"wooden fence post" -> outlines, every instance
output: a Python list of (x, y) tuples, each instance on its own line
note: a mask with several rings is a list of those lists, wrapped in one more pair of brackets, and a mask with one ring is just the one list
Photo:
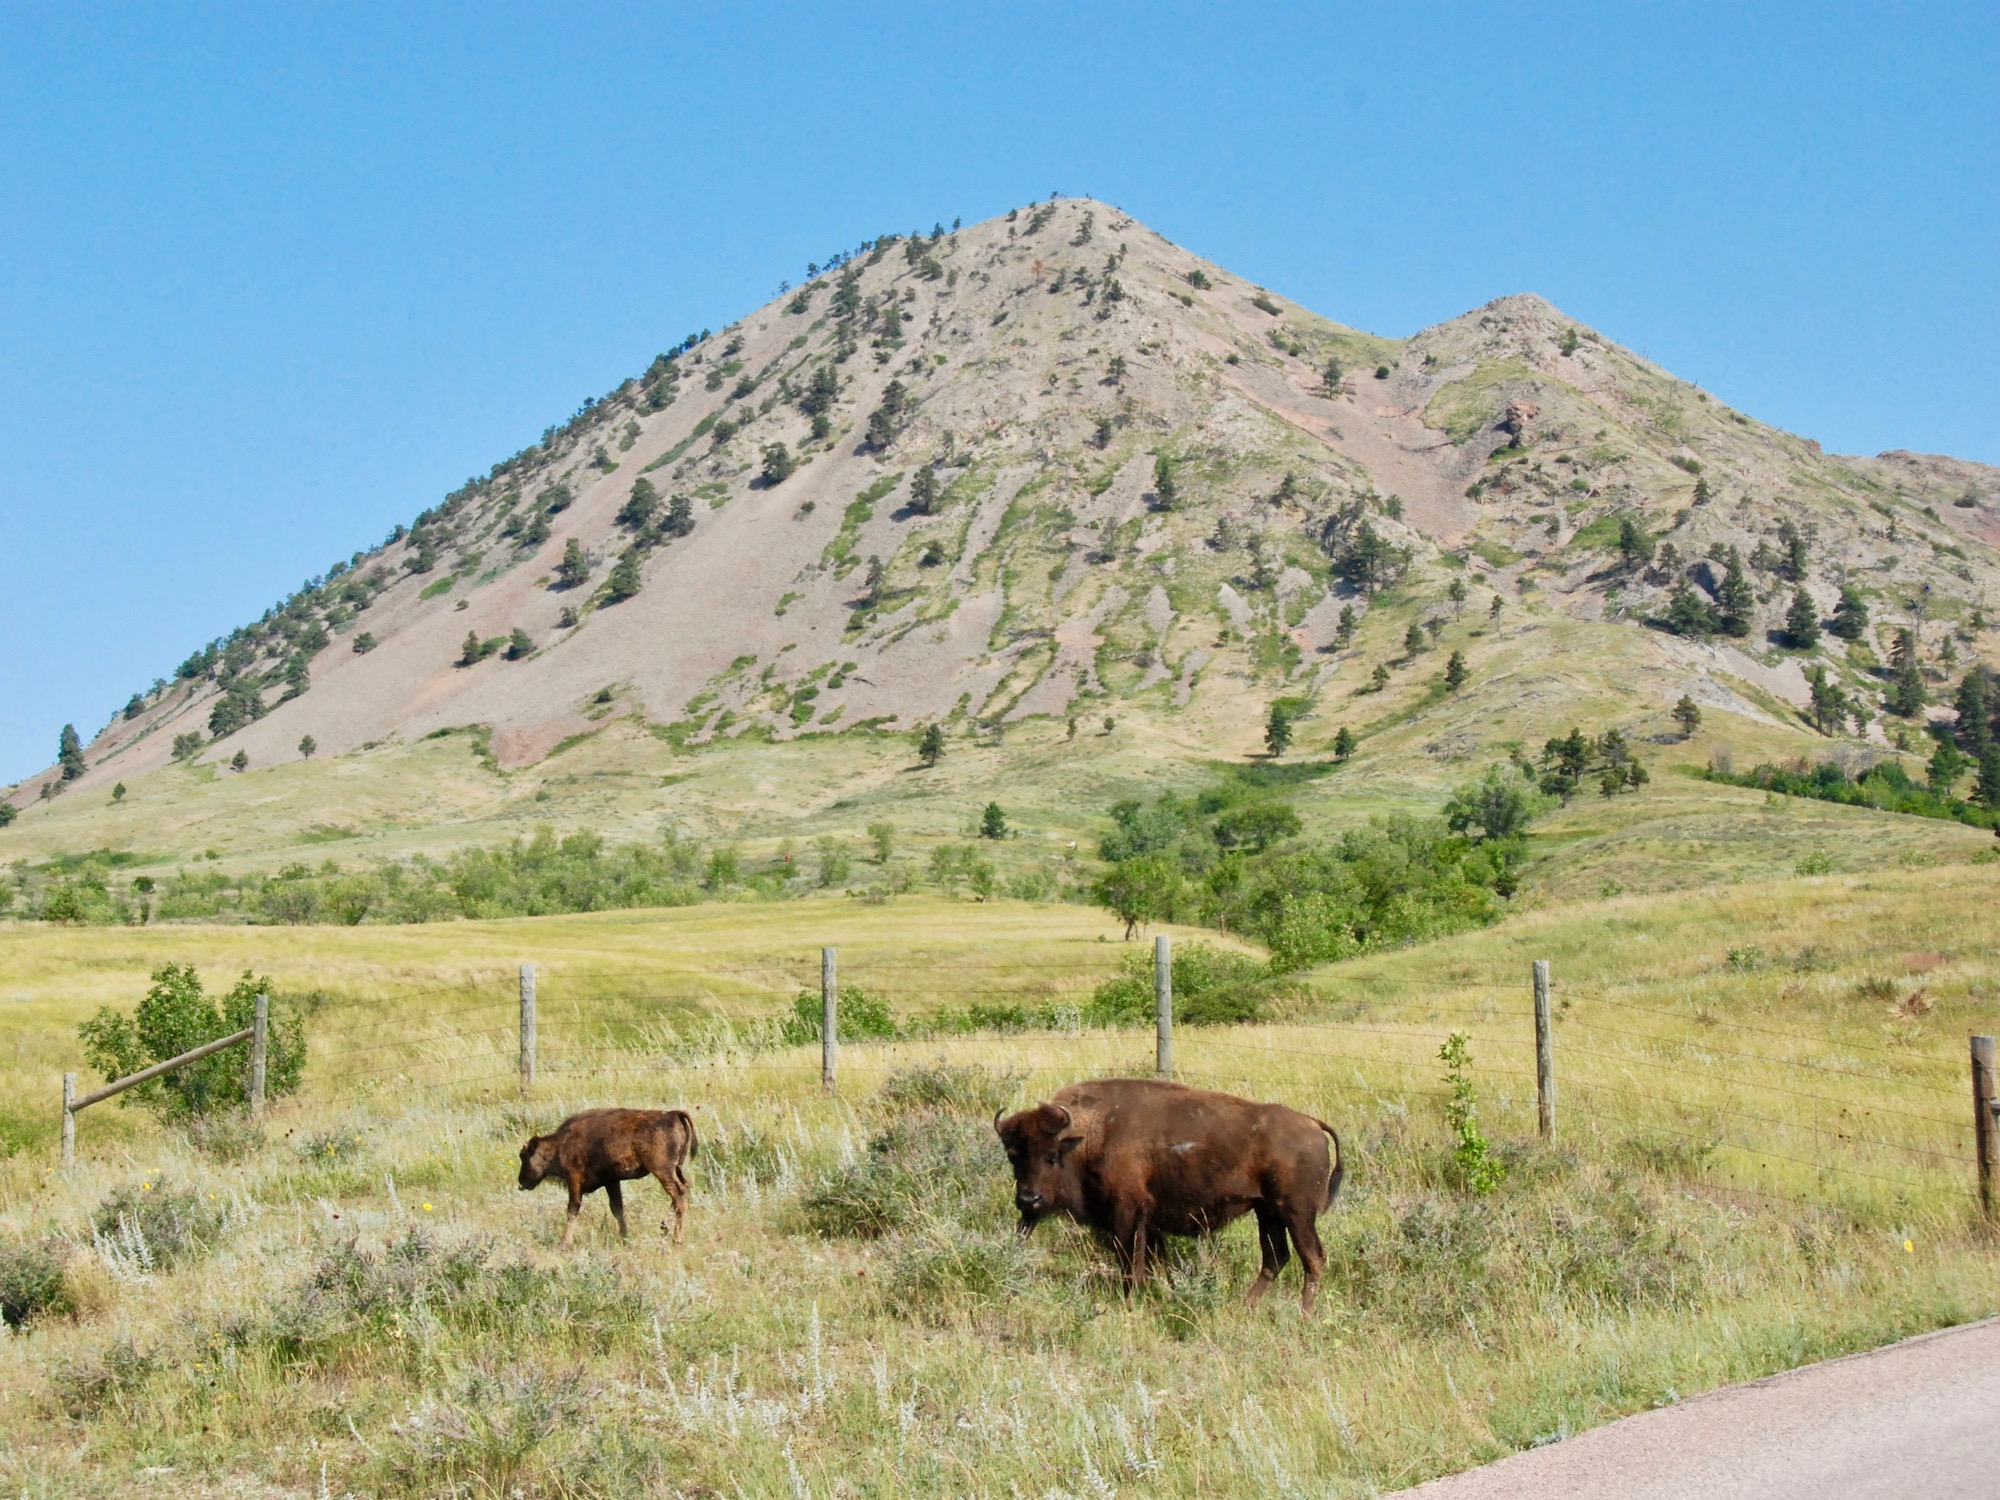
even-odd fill
[(265, 1099), (267, 1062), (269, 1000), (267, 994), (260, 994), (255, 997), (253, 1032), (251, 1043), (248, 1099), (249, 1113), (254, 1120), (262, 1117)]
[(75, 1145), (75, 1118), (73, 1108), (75, 1096), (76, 1073), (65, 1072), (62, 1081), (63, 1098), (61, 1142), (61, 1165), (65, 1170), (73, 1166)]
[(1992, 1217), (2000, 1207), (1996, 1200), (1995, 1169), (1996, 1147), (2000, 1147), (2000, 1118), (1996, 1118), (1996, 1097), (2000, 1097), (2000, 1089), (1996, 1089), (1996, 1046), (1994, 1037), (1975, 1035), (1970, 1038), (1970, 1047), (1978, 1182), (1982, 1211)]
[(537, 1056), (536, 989), (536, 968), (531, 962), (519, 966), (519, 1087), (524, 1095), (531, 1091), (535, 1082)]
[(824, 1091), (830, 1094), (836, 1091), (838, 1051), (838, 1002), (836, 949), (831, 946), (822, 947), (822, 971), (821, 975), (822, 1083)]
[(1532, 967), (1533, 984), (1538, 1102), (1538, 1135), (1544, 1141), (1554, 1141), (1556, 1102), (1552, 1028), (1550, 1010), (1550, 966), (1547, 960), (1535, 960)]
[(1156, 1055), (1156, 1076), (1163, 1079), (1172, 1078), (1172, 978), (1170, 937), (1158, 934), (1155, 943)]

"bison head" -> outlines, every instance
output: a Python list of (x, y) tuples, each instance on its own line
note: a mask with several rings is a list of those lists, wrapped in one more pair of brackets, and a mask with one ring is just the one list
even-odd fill
[(1080, 1216), (1083, 1208), (1080, 1184), (1069, 1157), (1083, 1137), (1075, 1128), (1071, 1112), (1061, 1105), (1045, 1104), (1002, 1118), (997, 1112), (993, 1124), (1014, 1172), (1016, 1183), (1015, 1201), (1024, 1234), (1051, 1211)]
[(518, 1180), (521, 1190), (533, 1190), (554, 1166), (555, 1143), (553, 1138), (534, 1135), (520, 1149), (521, 1166)]

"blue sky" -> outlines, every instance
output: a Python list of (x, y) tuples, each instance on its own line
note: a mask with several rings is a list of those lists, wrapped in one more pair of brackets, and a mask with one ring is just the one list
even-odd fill
[(1747, 410), (1845, 452), (1907, 447), (2000, 461), (2000, 9), (1983, 5), (780, 6), (680, 4), (0, 5), (0, 781), (50, 763), (64, 721), (94, 732), (133, 690), (537, 435), (692, 329), (728, 323), (829, 252), (873, 234), (990, 215), (1054, 191), (1106, 198), (1195, 250), (1346, 323), (1402, 335), (1508, 292), (1532, 291)]

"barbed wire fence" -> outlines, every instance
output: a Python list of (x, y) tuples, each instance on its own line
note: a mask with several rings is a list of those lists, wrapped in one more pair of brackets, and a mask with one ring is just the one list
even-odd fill
[[(1675, 1157), (1708, 1183), (1772, 1200), (1818, 1204), (1970, 1195), (1995, 1213), (1995, 1148), (2000, 1132), (1991, 1038), (1971, 1038), (1972, 1114), (1947, 1059), (1932, 1051), (1805, 1033), (1742, 1019), (1570, 993), (1554, 1006), (1545, 966), (1531, 984), (1373, 977), (1346, 983), (1309, 1017), (1175, 1028), (1171, 957), (1163, 939), (1156, 956), (1154, 1031), (1089, 1025), (1089, 1000), (1106, 980), (1133, 977), (1117, 950), (1053, 961), (922, 946), (759, 955), (724, 964), (521, 967), (427, 988), (325, 1003), (309, 1020), (310, 1072), (320, 1090), (570, 1102), (643, 1087), (660, 1104), (723, 1085), (797, 1102), (819, 1090), (858, 1098), (894, 1072), (946, 1052), (1019, 1074), (1023, 1099), (1088, 1075), (1155, 1072), (1199, 1087), (1297, 1094), (1284, 1100), (1335, 1119), (1437, 1104), (1448, 1097), (1438, 1052), (1455, 1031), (1472, 1038), (1488, 1117), (1556, 1143), (1584, 1133), (1627, 1151)], [(842, 1019), (844, 997), (903, 1020), (896, 1035), (856, 1035)], [(1813, 1191), (1796, 1191), (1801, 1168)]]

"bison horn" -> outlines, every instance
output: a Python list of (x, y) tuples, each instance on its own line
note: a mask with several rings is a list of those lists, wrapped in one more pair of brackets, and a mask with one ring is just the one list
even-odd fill
[(1047, 1107), (1061, 1114), (1062, 1120), (1061, 1129), (1068, 1129), (1073, 1123), (1073, 1116), (1066, 1107), (1052, 1104)]
[(993, 1127), (998, 1135), (1001, 1119), (1002, 1121), (1004, 1109), (996, 1109), (993, 1119)]

